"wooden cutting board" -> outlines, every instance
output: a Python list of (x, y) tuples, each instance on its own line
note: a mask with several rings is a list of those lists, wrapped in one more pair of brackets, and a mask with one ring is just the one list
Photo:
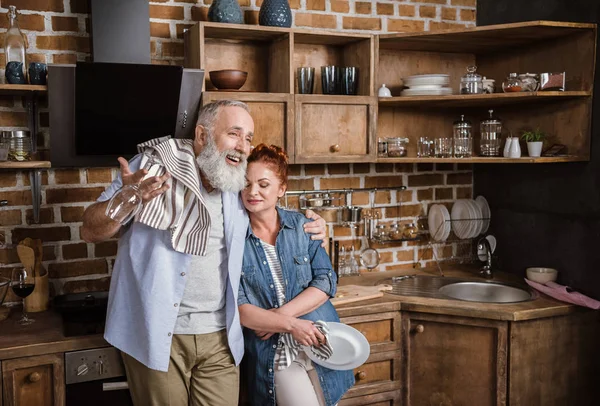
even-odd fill
[(353, 285), (346, 285), (342, 286), (338, 286), (335, 298), (331, 299), (331, 301), (334, 305), (348, 303), (376, 298), (383, 296), (383, 291), (387, 291), (392, 290), (392, 286), (390, 285), (367, 286)]

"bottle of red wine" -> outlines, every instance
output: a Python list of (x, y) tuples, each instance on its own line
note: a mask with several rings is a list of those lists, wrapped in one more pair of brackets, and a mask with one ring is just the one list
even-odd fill
[(32, 284), (17, 284), (12, 286), (12, 289), (15, 294), (21, 298), (24, 298), (30, 295), (33, 291), (35, 287), (35, 285), (31, 283)]

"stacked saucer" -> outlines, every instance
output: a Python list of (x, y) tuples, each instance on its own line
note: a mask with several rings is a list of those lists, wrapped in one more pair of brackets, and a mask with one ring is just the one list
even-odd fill
[(409, 89), (404, 89), (401, 93), (402, 96), (427, 96), (448, 95), (452, 94), (452, 90), (449, 86), (449, 75), (445, 74), (426, 74), (424, 75), (414, 75), (403, 79), (404, 85)]

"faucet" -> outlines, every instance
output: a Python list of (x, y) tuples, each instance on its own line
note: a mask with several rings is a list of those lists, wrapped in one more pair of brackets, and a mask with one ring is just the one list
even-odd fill
[(485, 264), (482, 268), (479, 273), (483, 275), (485, 278), (489, 279), (493, 278), (492, 263), (492, 250), (489, 241), (484, 237), (478, 241), (477, 248), (479, 250), (485, 250), (487, 259)]

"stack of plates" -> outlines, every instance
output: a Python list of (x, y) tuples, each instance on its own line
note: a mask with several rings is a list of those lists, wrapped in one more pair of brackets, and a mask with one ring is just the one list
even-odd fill
[(457, 238), (462, 239), (466, 239), (473, 238), (488, 231), (489, 225), (490, 211), (488, 203), (484, 197), (480, 196), (476, 200), (468, 199), (457, 200), (453, 206), (451, 211), (452, 229)]
[(403, 79), (404, 85), (409, 89), (404, 89), (401, 93), (402, 96), (414, 96), (425, 95), (429, 96), (442, 95), (448, 95), (452, 94), (452, 90), (449, 86), (449, 75), (445, 74), (429, 74), (425, 75), (415, 75)]

